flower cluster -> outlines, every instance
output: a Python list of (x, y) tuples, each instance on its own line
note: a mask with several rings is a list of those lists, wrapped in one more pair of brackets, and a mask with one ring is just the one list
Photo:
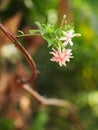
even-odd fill
[(71, 47), (73, 45), (72, 38), (77, 37), (75, 36), (80, 36), (80, 34), (75, 33), (75, 32), (72, 25), (67, 24), (66, 19), (66, 18), (65, 14), (62, 20), (61, 25), (60, 27), (49, 23), (45, 24), (41, 24), (38, 22), (36, 22), (36, 26), (37, 25), (39, 29), (37, 30), (30, 30), (31, 35), (33, 35), (37, 32), (40, 33), (40, 34), (43, 38), (44, 39), (48, 42), (48, 47), (52, 47), (52, 51), (49, 53), (53, 55), (53, 56), (50, 60), (54, 62), (58, 62), (61, 67), (62, 65), (66, 66), (66, 62), (71, 60), (69, 59), (72, 58), (73, 58), (72, 53), (72, 49), (67, 48), (68, 43)]
[[(64, 30), (63, 32), (63, 36), (60, 37), (58, 41), (59, 47), (55, 48), (57, 49), (52, 48), (52, 52), (49, 53), (53, 55), (53, 56), (50, 60), (54, 62), (58, 62), (61, 67), (63, 65), (66, 66), (66, 62), (71, 60), (69, 59), (72, 58), (73, 58), (72, 53), (72, 49), (66, 49), (67, 44), (70, 44), (72, 46), (73, 45), (72, 38), (76, 36), (79, 36), (81, 34), (75, 34), (73, 29), (69, 29), (71, 30), (65, 32)], [(60, 45), (59, 43), (60, 41)]]
[(73, 50), (69, 49), (65, 49), (61, 50), (60, 49), (58, 50), (54, 50), (56, 49), (52, 48), (53, 51), (49, 53), (52, 54), (53, 54), (53, 56), (50, 60), (54, 62), (58, 62), (61, 67), (62, 65), (66, 66), (66, 61), (70, 61), (70, 58), (72, 58), (72, 54), (71, 51)]

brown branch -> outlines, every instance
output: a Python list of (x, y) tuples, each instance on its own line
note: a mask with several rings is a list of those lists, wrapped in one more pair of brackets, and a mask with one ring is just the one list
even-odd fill
[(31, 56), (28, 52), (21, 44), (9, 31), (8, 29), (7, 31), (7, 29), (4, 25), (0, 23), (0, 28), (4, 33), (15, 45), (22, 53), (28, 62), (32, 70), (33, 74), (33, 78), (34, 80), (37, 76), (37, 71), (36, 66)]
[[(70, 113), (70, 115), (71, 119), (75, 126), (76, 126), (77, 130), (84, 130), (83, 126), (82, 125), (77, 116), (77, 111), (74, 105), (69, 102), (65, 100), (55, 99), (56, 98), (49, 99), (44, 97), (39, 94), (34, 90), (31, 88), (30, 88), (28, 84), (24, 84), (23, 82), (22, 86), (22, 88), (32, 95), (34, 99), (38, 101), (41, 105), (48, 106), (57, 106), (66, 108)], [(26, 59), (30, 65), (32, 69), (33, 73), (33, 78), (35, 79), (37, 75), (36, 66), (32, 58), (28, 52), (27, 51), (14, 36), (0, 23), (0, 28), (5, 34), (15, 45), (23, 54)], [(22, 82), (18, 82), (21, 83), (22, 83)]]
[(74, 105), (69, 102), (65, 100), (62, 100), (54, 98), (49, 99), (44, 97), (39, 94), (34, 90), (27, 84), (23, 84), (22, 86), (24, 90), (25, 90), (30, 94), (31, 94), (34, 99), (38, 101), (41, 105), (46, 106), (57, 106), (65, 108), (70, 112), (71, 121), (73, 122), (77, 129), (78, 130), (84, 130), (84, 128), (81, 123), (79, 119), (78, 120), (77, 111)]

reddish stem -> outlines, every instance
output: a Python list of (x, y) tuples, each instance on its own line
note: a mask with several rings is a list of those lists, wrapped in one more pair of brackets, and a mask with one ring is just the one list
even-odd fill
[(7, 31), (7, 27), (6, 29), (4, 25), (0, 23), (0, 28), (5, 34), (15, 45), (22, 53), (28, 62), (33, 72), (33, 79), (36, 79), (37, 75), (37, 71), (35, 63), (32, 58), (30, 54), (28, 52), (21, 44), (9, 31), (8, 29)]

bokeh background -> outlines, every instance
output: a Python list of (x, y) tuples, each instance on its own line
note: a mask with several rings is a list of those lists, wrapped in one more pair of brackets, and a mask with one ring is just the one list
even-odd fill
[[(61, 21), (64, 14), (66, 14), (68, 23), (73, 23), (75, 28), (75, 32), (81, 33), (81, 37), (73, 39), (74, 45), (72, 48), (74, 57), (68, 64), (67, 62), (67, 67), (59, 67), (58, 64), (50, 62), (49, 48), (47, 48), (47, 42), (40, 37), (27, 37), (19, 39), (24, 47), (27, 48), (30, 53), (34, 59), (38, 70), (39, 71), (36, 83), (34, 87), (41, 95), (48, 97), (54, 97), (67, 100), (72, 103), (77, 107), (78, 111), (78, 115), (81, 122), (85, 128), (85, 130), (98, 130), (98, 0), (0, 0), (0, 21), (15, 35), (19, 34), (18, 30), (22, 30), (23, 32), (28, 33), (28, 30), (36, 27), (34, 23), (35, 21), (39, 21), (43, 23), (49, 22), (55, 24), (60, 24)], [(22, 71), (22, 75), (28, 76), (29, 69), (30, 69), (21, 53), (15, 48), (0, 30), (0, 130), (63, 130), (76, 130), (73, 123), (71, 121), (68, 116), (68, 113), (63, 109), (55, 107), (51, 107), (44, 109), (38, 109), (35, 99), (34, 101), (31, 96), (25, 92), (18, 91), (15, 89), (7, 90), (8, 84), (8, 79), (9, 75), (12, 76), (13, 71), (17, 70), (16, 66), (20, 60), (24, 67)], [(27, 72), (24, 72), (25, 68), (26, 67)], [(17, 96), (20, 92), (20, 98)], [(11, 94), (9, 96), (10, 90)], [(17, 72), (20, 73), (20, 71)]]

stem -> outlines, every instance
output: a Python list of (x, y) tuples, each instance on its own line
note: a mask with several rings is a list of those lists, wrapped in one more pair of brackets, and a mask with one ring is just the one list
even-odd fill
[(5, 26), (0, 23), (0, 28), (5, 34), (15, 45), (22, 53), (28, 62), (31, 67), (31, 68), (33, 72), (33, 78), (34, 80), (37, 76), (37, 71), (36, 66), (31, 56), (28, 52), (21, 44), (9, 31), (5, 28)]
[(58, 48), (62, 49), (63, 47), (63, 45), (61, 41), (57, 39), (55, 39), (55, 42), (58, 44), (54, 44), (58, 51)]
[(40, 34), (20, 34), (22, 35), (17, 35), (16, 38), (24, 37), (29, 36), (37, 36), (35, 35), (40, 36), (42, 35)]

